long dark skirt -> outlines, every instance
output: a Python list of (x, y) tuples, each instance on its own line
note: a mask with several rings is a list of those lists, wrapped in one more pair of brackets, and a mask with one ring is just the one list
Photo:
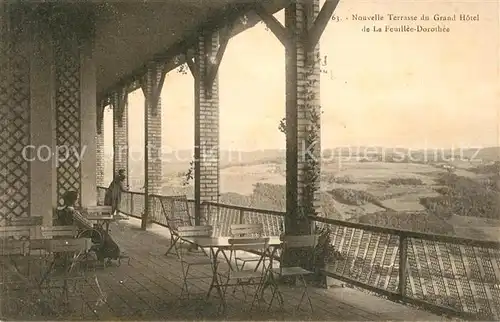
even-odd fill
[(87, 231), (79, 236), (82, 237), (91, 238), (93, 243), (93, 248), (95, 251), (97, 258), (101, 261), (105, 259), (109, 259), (116, 260), (120, 257), (120, 248), (116, 243), (106, 231), (100, 228), (94, 228), (94, 230)]

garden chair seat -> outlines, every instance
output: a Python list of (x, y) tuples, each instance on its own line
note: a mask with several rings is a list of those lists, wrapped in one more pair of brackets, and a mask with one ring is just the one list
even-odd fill
[(195, 265), (209, 265), (213, 262), (212, 261), (211, 259), (204, 256), (202, 257), (191, 257), (185, 258), (187, 257), (182, 257), (181, 261), (185, 264), (190, 265), (188, 266)]
[(309, 275), (315, 273), (313, 272), (300, 267), (284, 267), (282, 268), (274, 268), (272, 269), (273, 273), (282, 275), (283, 276), (290, 276), (305, 275)]

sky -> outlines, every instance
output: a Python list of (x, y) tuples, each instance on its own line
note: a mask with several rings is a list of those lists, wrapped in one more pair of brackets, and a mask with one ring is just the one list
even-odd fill
[[(390, 0), (383, 1), (341, 0), (334, 14), (343, 21), (329, 23), (320, 40), (321, 56), (327, 59), (326, 73), (321, 75), (322, 139), (323, 149), (344, 146), (374, 146), (419, 148), (499, 146), (500, 111), (499, 74), (500, 43), (499, 10), (498, 0), (446, 1), (440, 0), (412, 1)], [(283, 46), (261, 23), (230, 40), (219, 70), (220, 114), (220, 149), (247, 151), (266, 149), (281, 149), (285, 147), (285, 136), (278, 131), (279, 120), (285, 115), (285, 63)], [(194, 86), (192, 76), (172, 71), (167, 75), (161, 95), (164, 151), (192, 148), (194, 140)], [(382, 28), (386, 25), (418, 24), (427, 27), (448, 25), (449, 33), (389, 33), (361, 32), (362, 26), (372, 27), (374, 23), (366, 21), (353, 21), (352, 14), (373, 15), (377, 13), (386, 16), (385, 20), (374, 24)], [(144, 99), (141, 90), (129, 94), (130, 145), (132, 150), (142, 151), (144, 139)], [(438, 22), (432, 20), (434, 14), (446, 15), (461, 14), (479, 15), (479, 21), (467, 22)], [(387, 14), (404, 15), (430, 15), (430, 21), (406, 22), (387, 20)], [(112, 147), (112, 115), (108, 112), (105, 117), (105, 138), (107, 149)], [(274, 14), (284, 24), (284, 11)]]

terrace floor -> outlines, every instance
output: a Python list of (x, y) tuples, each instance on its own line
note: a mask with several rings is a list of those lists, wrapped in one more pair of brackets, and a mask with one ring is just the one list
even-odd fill
[[(98, 269), (95, 277), (93, 273), (87, 276), (82, 287), (83, 294), (73, 296), (74, 307), (79, 309), (57, 317), (66, 320), (222, 320), (357, 320), (417, 320), (434, 321), (444, 319), (438, 316), (400, 304), (395, 303), (348, 288), (336, 287), (327, 289), (311, 288), (310, 292), (314, 307), (312, 314), (305, 302), (302, 310), (296, 312), (295, 308), (301, 294), (290, 288), (284, 290), (285, 310), (283, 311), (276, 304), (269, 312), (264, 303), (249, 311), (251, 298), (245, 303), (243, 294), (239, 289), (233, 295), (229, 290), (227, 297), (228, 308), (223, 315), (217, 313), (218, 298), (214, 296), (205, 303), (203, 293), (207, 292), (210, 281), (211, 272), (209, 267), (193, 267), (194, 274), (206, 275), (207, 279), (195, 280), (191, 288), (195, 298), (190, 300), (179, 300), (182, 273), (180, 264), (174, 255), (165, 256), (166, 246), (169, 242), (167, 229), (156, 225), (146, 232), (139, 230), (140, 222), (132, 217), (129, 221), (111, 225), (111, 234), (121, 247), (131, 256), (130, 265), (124, 261), (120, 267), (114, 266)], [(20, 314), (14, 318), (23, 320), (34, 318)], [(97, 287), (96, 280), (100, 283)]]

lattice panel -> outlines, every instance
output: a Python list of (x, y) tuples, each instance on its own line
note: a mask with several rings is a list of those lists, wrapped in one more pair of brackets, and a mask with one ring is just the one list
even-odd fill
[(70, 157), (68, 159), (58, 163), (57, 172), (57, 188), (59, 203), (62, 203), (62, 195), (68, 190), (80, 191), (81, 181), (81, 176), (79, 160), (73, 151), (81, 152), (80, 127), (80, 68), (78, 51), (70, 49), (69, 46), (63, 46), (59, 43), (56, 47), (56, 81), (57, 85), (56, 98), (56, 129), (57, 136), (56, 140), (57, 146), (61, 149), (71, 149)]
[(0, 226), (6, 224), (6, 220), (16, 217), (29, 217), (29, 204), (30, 194), (29, 187), (30, 171), (28, 158), (23, 157), (24, 147), (30, 144), (30, 80), (29, 60), (21, 53), (15, 52), (14, 47), (0, 46), (0, 155)]

